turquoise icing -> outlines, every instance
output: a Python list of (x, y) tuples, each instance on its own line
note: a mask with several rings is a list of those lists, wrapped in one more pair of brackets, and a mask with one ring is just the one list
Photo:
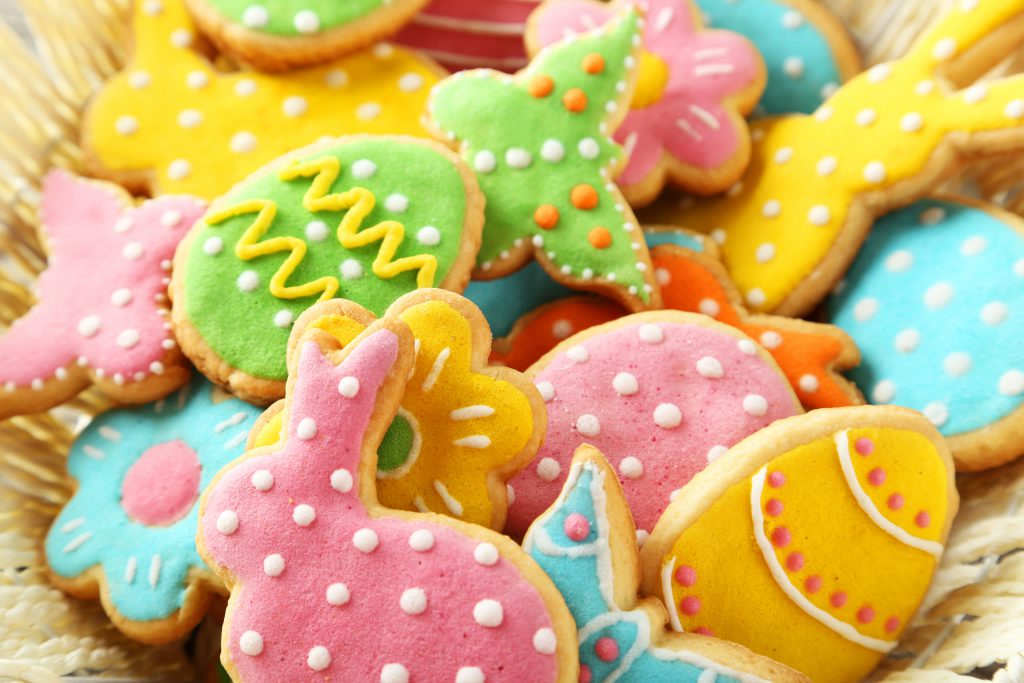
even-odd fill
[[(46, 558), (53, 571), (64, 578), (77, 578), (96, 564), (102, 567), (114, 607), (126, 619), (143, 622), (168, 618), (182, 607), (189, 570), (206, 568), (195, 547), (198, 503), (183, 518), (167, 527), (148, 527), (130, 519), (121, 506), (122, 483), (130, 467), (152, 446), (179, 439), (195, 451), (201, 465), (200, 490), (205, 489), (217, 472), (244, 452), (247, 434), (262, 410), (229, 396), (215, 403), (214, 386), (198, 375), (179, 392), (160, 401), (136, 408), (113, 410), (98, 416), (77, 438), (67, 459), (68, 473), (78, 482), (78, 489), (54, 522), (45, 541)], [(154, 586), (150, 582), (154, 558), (159, 557), (159, 571)], [(134, 557), (136, 569), (131, 581), (126, 580), (129, 564)], [(74, 549), (65, 552), (70, 543)], [(84, 541), (75, 541), (88, 534)]]
[[(603, 481), (605, 474), (593, 462), (575, 463), (558, 502), (533, 524), (524, 542), (524, 548), (549, 576), (562, 594), (579, 630), (581, 665), (590, 668), (592, 683), (611, 680), (627, 683), (705, 683), (711, 681), (722, 683), (750, 679), (691, 652), (669, 650), (653, 646), (650, 641), (651, 624), (643, 610), (622, 611), (614, 605), (612, 590), (611, 528), (607, 515)], [(583, 515), (590, 522), (590, 535), (578, 542), (567, 537), (564, 528), (566, 517), (575, 513)], [(606, 663), (597, 656), (595, 646), (599, 639), (612, 637), (618, 646), (618, 656)], [(623, 546), (633, 547), (632, 539)]]
[[(697, 0), (710, 26), (739, 33), (751, 40), (764, 57), (768, 73), (767, 86), (757, 111), (764, 116), (791, 113), (811, 113), (816, 110), (830, 90), (841, 83), (842, 77), (828, 41), (817, 27), (784, 2), (773, 0)], [(786, 61), (795, 57), (802, 61), (802, 74), (797, 78), (786, 73)]]
[(844, 287), (827, 302), (830, 320), (850, 334), (861, 350), (864, 361), (849, 374), (872, 403), (895, 403), (924, 412), (946, 437), (978, 430), (1019, 409), (1024, 399), (1024, 261), (1024, 236), (984, 211), (956, 202), (927, 200), (880, 219), (848, 273)]
[[(504, 337), (510, 334), (517, 321), (540, 306), (561, 299), (580, 294), (552, 279), (536, 261), (532, 261), (511, 275), (493, 280), (473, 280), (463, 294), (481, 309), (488, 322), (495, 337)], [(703, 251), (703, 244), (699, 237), (682, 231), (665, 231), (655, 232), (645, 231), (645, 238), (650, 248), (663, 244), (673, 244), (698, 252)]]

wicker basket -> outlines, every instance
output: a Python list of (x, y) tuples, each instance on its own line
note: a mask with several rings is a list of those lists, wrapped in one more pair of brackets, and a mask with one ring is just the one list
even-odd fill
[[(64, 478), (64, 460), (77, 425), (108, 404), (100, 395), (88, 391), (73, 402), (48, 414), (16, 418), (0, 425), (0, 679), (41, 683), (74, 676), (102, 680), (192, 681), (201, 677), (183, 644), (149, 648), (126, 639), (112, 627), (97, 603), (76, 601), (49, 586), (41, 567), (40, 546), (48, 526), (70, 493)], [(45, 263), (36, 231), (36, 209), (41, 176), (50, 165), (77, 169), (83, 160), (77, 133), (82, 106), (96, 87), (117, 70), (125, 57), (128, 0), (23, 0), (16, 28), (0, 22), (0, 267), (0, 322), (6, 324), (26, 311), (32, 300), (28, 286)], [(1024, 553), (1016, 552), (1024, 547), (1024, 461), (992, 471), (959, 478), (962, 505), (942, 564), (920, 616), (899, 647), (873, 676), (874, 681), (948, 681), (989, 679), (1003, 683), (1024, 682)], [(869, 64), (902, 54), (912, 40), (956, 0), (827, 0), (857, 35)], [(1024, 213), (1024, 194), (1017, 190), (1024, 159), (987, 164), (972, 170), (954, 189), (961, 189), (969, 178), (970, 186)], [(208, 626), (198, 648), (214, 641), (215, 626)], [(1004, 71), (1022, 63), (1020, 55), (1004, 67)], [(32, 46), (20, 37), (26, 33), (34, 37)]]

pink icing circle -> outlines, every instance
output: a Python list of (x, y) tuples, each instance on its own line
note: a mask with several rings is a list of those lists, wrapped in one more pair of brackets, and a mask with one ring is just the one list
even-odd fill
[(804, 585), (807, 592), (812, 594), (818, 592), (822, 588), (823, 582), (822, 577), (815, 575), (813, 575), (807, 578)]
[(846, 593), (842, 591), (837, 591), (830, 596), (830, 602), (833, 607), (837, 608), (841, 608), (846, 605), (848, 598)]
[[(507, 530), (513, 537), (524, 534), (532, 521), (546, 510), (557, 497), (570, 470), (573, 453), (584, 441), (598, 448), (611, 463), (633, 456), (642, 462), (642, 475), (633, 478), (619, 476), (638, 530), (650, 531), (670, 501), (670, 495), (708, 465), (708, 452), (715, 446), (729, 447), (776, 420), (797, 414), (802, 410), (787, 380), (770, 360), (741, 352), (735, 335), (726, 329), (681, 322), (660, 322), (661, 344), (646, 343), (639, 332), (645, 323), (626, 318), (603, 327), (584, 340), (568, 339), (543, 367), (535, 366), (535, 384), (551, 383), (555, 395), (547, 402), (548, 424), (544, 442), (533, 463), (510, 482), (517, 495), (509, 510)], [(657, 428), (650, 418), (661, 403), (678, 406), (683, 416), (677, 427), (669, 430)], [(615, 391), (612, 380), (625, 371), (637, 379), (637, 392), (623, 397)], [(722, 366), (722, 377), (705, 377), (693, 369), (706, 356), (713, 356)], [(763, 396), (768, 406), (764, 415), (751, 415), (743, 410), (743, 399), (752, 394)], [(583, 437), (574, 427), (580, 415), (593, 415), (601, 430)], [(544, 475), (557, 470), (559, 475), (548, 480), (539, 475), (537, 464), (551, 459), (561, 468), (545, 468)]]
[(775, 488), (780, 488), (786, 484), (786, 477), (782, 472), (775, 471), (768, 474), (767, 480), (770, 487)]
[(576, 542), (581, 542), (589, 536), (591, 529), (590, 523), (586, 517), (579, 513), (572, 513), (565, 518), (564, 525), (564, 532), (569, 539)]
[(887, 475), (883, 468), (874, 468), (868, 474), (868, 481), (874, 486), (881, 486), (886, 480)]
[(774, 546), (781, 548), (788, 546), (792, 538), (790, 531), (785, 527), (776, 527), (771, 534), (771, 541)]
[(788, 569), (793, 572), (797, 572), (801, 571), (805, 563), (805, 559), (802, 553), (798, 552), (794, 552), (787, 556), (786, 563)]
[(701, 626), (694, 629), (694, 633), (706, 636), (713, 637), (714, 635), (713, 631), (709, 628), (705, 626)]
[(776, 517), (782, 514), (784, 507), (780, 500), (773, 498), (766, 502), (766, 511), (771, 517)]
[(202, 468), (197, 453), (179, 439), (150, 447), (129, 469), (122, 483), (122, 507), (131, 519), (147, 526), (168, 526), (178, 521), (190, 512), (198, 497)]
[(887, 501), (887, 505), (890, 509), (894, 510), (898, 510), (902, 508), (905, 504), (905, 500), (903, 496), (898, 493), (894, 493), (889, 497)]
[(918, 512), (914, 519), (916, 525), (921, 528), (926, 528), (931, 525), (931, 520), (930, 516), (928, 512), (923, 510)]
[(886, 620), (885, 625), (885, 630), (889, 633), (893, 633), (899, 628), (901, 624), (901, 620), (895, 616), (891, 616)]
[(865, 624), (872, 622), (874, 619), (876, 614), (874, 609), (868, 605), (863, 605), (857, 612), (856, 616), (858, 621)]
[(591, 683), (593, 678), (591, 668), (585, 664), (580, 665), (579, 679), (579, 683)]
[(684, 597), (680, 604), (680, 608), (683, 613), (688, 616), (694, 616), (699, 613), (701, 606), (701, 602), (698, 597), (692, 595)]
[(619, 655), (619, 647), (617, 641), (610, 637), (603, 637), (598, 639), (594, 647), (595, 653), (600, 660), (606, 662), (614, 661)]
[(869, 456), (874, 450), (874, 444), (872, 440), (866, 437), (860, 437), (855, 443), (855, 449), (861, 456)]
[(675, 577), (676, 581), (683, 587), (690, 587), (696, 584), (697, 578), (696, 570), (692, 567), (687, 565), (683, 565), (676, 570)]

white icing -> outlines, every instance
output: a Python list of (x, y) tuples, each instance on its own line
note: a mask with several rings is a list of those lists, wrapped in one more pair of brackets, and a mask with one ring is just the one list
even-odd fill
[(473, 616), (475, 621), (481, 626), (488, 628), (498, 628), (502, 623), (504, 618), (502, 605), (497, 600), (491, 599), (485, 599), (476, 603), (473, 609)]

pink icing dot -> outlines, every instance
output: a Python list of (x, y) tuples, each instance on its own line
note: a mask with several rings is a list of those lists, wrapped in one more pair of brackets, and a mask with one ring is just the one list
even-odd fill
[(579, 674), (579, 683), (591, 683), (592, 679), (592, 672), (590, 667), (585, 664), (581, 664)]
[(782, 514), (784, 506), (778, 499), (773, 498), (766, 502), (766, 511), (771, 517), (776, 517)]
[(572, 513), (565, 518), (564, 525), (564, 531), (567, 537), (576, 542), (581, 542), (589, 536), (591, 529), (588, 519), (583, 515), (579, 513)]
[(927, 528), (931, 523), (931, 519), (929, 513), (923, 510), (918, 512), (914, 520), (916, 525), (921, 528)]
[(786, 478), (784, 474), (780, 472), (776, 471), (769, 474), (767, 480), (769, 485), (773, 488), (779, 488), (783, 486), (786, 482)]
[(687, 565), (682, 565), (675, 571), (675, 579), (681, 586), (688, 587), (695, 585), (697, 578), (696, 570), (692, 567)]
[(794, 552), (787, 556), (786, 563), (788, 569), (793, 572), (798, 572), (804, 567), (805, 559), (802, 553)]
[(861, 437), (855, 443), (855, 449), (861, 456), (869, 456), (874, 450), (874, 443), (869, 438)]
[(818, 592), (822, 588), (823, 582), (820, 576), (812, 575), (806, 579), (804, 585), (807, 592), (812, 594)]
[(598, 639), (594, 647), (595, 653), (600, 660), (606, 662), (614, 661), (619, 655), (619, 647), (617, 641), (610, 637), (603, 637)]
[(683, 599), (680, 604), (680, 608), (683, 613), (688, 616), (694, 616), (699, 613), (701, 606), (701, 602), (698, 597), (690, 595)]
[(888, 498), (887, 503), (888, 507), (893, 510), (900, 510), (904, 505), (905, 501), (903, 496), (898, 493), (894, 493)]
[(846, 605), (848, 598), (846, 593), (842, 591), (837, 591), (830, 596), (830, 602), (833, 607), (837, 608), (841, 608)]
[(701, 626), (694, 629), (694, 633), (706, 636), (713, 637), (714, 635), (713, 631), (709, 628), (705, 626)]
[(859, 623), (867, 624), (873, 621), (875, 617), (875, 611), (871, 606), (865, 605), (858, 609), (856, 616)]
[(884, 627), (887, 633), (891, 633), (895, 632), (899, 628), (901, 624), (901, 620), (895, 616), (890, 616), (886, 621)]
[(773, 530), (771, 534), (771, 540), (773, 545), (779, 548), (784, 548), (790, 543), (792, 538), (789, 530), (785, 526), (780, 526)]
[(881, 486), (885, 481), (887, 476), (885, 470), (881, 468), (874, 468), (868, 474), (868, 481), (874, 486)]
[(199, 494), (199, 485), (202, 469), (196, 453), (182, 441), (176, 440), (152, 446), (128, 470), (122, 485), (122, 507), (132, 519), (147, 526), (168, 526), (184, 517), (192, 508)]

